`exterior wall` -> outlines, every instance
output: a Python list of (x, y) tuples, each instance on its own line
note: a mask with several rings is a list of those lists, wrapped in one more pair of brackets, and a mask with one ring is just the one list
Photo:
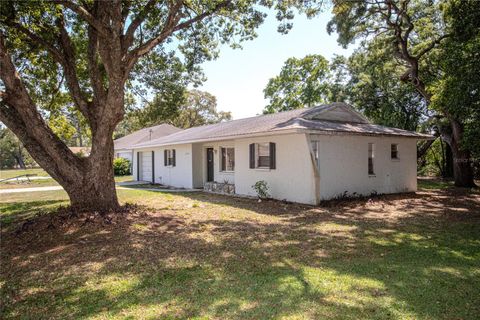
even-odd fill
[[(311, 204), (317, 204), (314, 169), (310, 153), (309, 139), (319, 142), (319, 183), (320, 199), (325, 200), (344, 195), (346, 190), (348, 195), (368, 195), (372, 193), (388, 193), (416, 191), (416, 140), (407, 138), (370, 136), (327, 135), (285, 134), (207, 143), (187, 144), (135, 150), (133, 169), (135, 180), (137, 173), (137, 152), (148, 152), (155, 151), (155, 183), (186, 188), (202, 188), (206, 180), (206, 148), (210, 147), (214, 149), (214, 181), (221, 183), (227, 181), (235, 184), (235, 192), (240, 195), (257, 196), (252, 187), (258, 180), (266, 180), (271, 196), (276, 199)], [(276, 169), (249, 169), (249, 143), (276, 142)], [(220, 172), (221, 154), (220, 147), (235, 147), (235, 171), (231, 173)], [(165, 149), (176, 149), (176, 167), (165, 167), (163, 154)], [(375, 176), (368, 175), (368, 143), (374, 143), (374, 164)], [(399, 160), (390, 159), (390, 148), (392, 143), (398, 144)]]
[[(302, 134), (291, 134), (287, 135), (280, 135), (240, 139), (235, 141), (235, 188), (237, 194), (256, 196), (256, 193), (251, 186), (260, 180), (264, 180), (267, 182), (271, 196), (276, 199), (311, 204), (315, 204), (315, 194), (313, 169), (306, 135)], [(276, 142), (276, 169), (249, 169), (249, 143)]]
[[(141, 149), (135, 150), (134, 161), (134, 180), (138, 180), (137, 173), (137, 152), (145, 152), (151, 154), (151, 150), (155, 151), (154, 168), (155, 183), (181, 188), (193, 188), (192, 169), (192, 144), (184, 144), (182, 145), (166, 146), (147, 149)], [(176, 149), (176, 166), (164, 166), (164, 149)], [(142, 172), (140, 172), (140, 177), (142, 177)], [(145, 181), (152, 181), (149, 179)]]
[[(207, 181), (207, 173), (206, 148), (214, 148), (214, 181), (216, 182), (223, 183), (228, 181), (229, 184), (235, 184), (235, 173), (237, 169), (237, 150), (235, 147), (235, 141), (231, 140), (227, 141), (220, 141), (205, 143), (202, 144), (200, 149), (201, 153), (200, 160), (195, 167), (201, 170), (202, 174), (201, 178), (202, 182), (201, 187), (203, 187), (203, 182)], [(221, 171), (221, 147), (231, 147), (235, 148), (235, 172), (225, 172)]]
[(132, 162), (133, 161), (132, 156), (133, 158), (133, 150), (121, 149), (119, 150), (115, 150), (114, 153), (114, 157), (118, 158), (119, 157), (124, 158)]
[(192, 144), (192, 170), (193, 188), (203, 188), (204, 180), (204, 171), (206, 170), (205, 165), (205, 160), (206, 154), (204, 154), (204, 150), (202, 144), (198, 143)]
[[(320, 192), (321, 201), (343, 195), (346, 190), (350, 196), (355, 192), (359, 195), (368, 195), (374, 193), (391, 193), (416, 191), (417, 183), (416, 140), (407, 138), (372, 136), (338, 136), (312, 135), (311, 139), (319, 142), (319, 158)], [(370, 176), (368, 172), (368, 143), (374, 143), (374, 175)], [(399, 160), (391, 159), (390, 149), (392, 143), (398, 144)]]

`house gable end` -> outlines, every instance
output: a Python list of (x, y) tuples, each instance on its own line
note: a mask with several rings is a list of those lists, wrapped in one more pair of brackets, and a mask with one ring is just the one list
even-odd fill
[(329, 107), (318, 110), (314, 109), (307, 113), (303, 117), (304, 119), (313, 120), (322, 120), (343, 122), (358, 123), (369, 123), (369, 121), (362, 115), (351, 107), (346, 104), (342, 103), (333, 103)]

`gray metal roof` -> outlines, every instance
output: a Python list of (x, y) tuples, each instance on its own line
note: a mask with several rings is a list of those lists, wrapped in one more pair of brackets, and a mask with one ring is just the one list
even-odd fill
[[(372, 124), (350, 106), (343, 103), (333, 103), (316, 107), (300, 109), (272, 114), (263, 115), (247, 118), (222, 122), (215, 124), (190, 128), (164, 137), (146, 142), (136, 144), (133, 148), (138, 148), (158, 146), (176, 144), (229, 139), (265, 134), (266, 135), (291, 131), (304, 132), (309, 132), (321, 134), (347, 134), (370, 135), (384, 135), (408, 137), (420, 139), (430, 139), (432, 136), (415, 132)], [(350, 113), (352, 121), (345, 121), (335, 120), (336, 115), (332, 111), (339, 108)]]
[(169, 124), (161, 124), (159, 125), (141, 129), (123, 137), (118, 139), (114, 140), (114, 150), (125, 149), (131, 149), (136, 144), (143, 143), (155, 140), (177, 132), (182, 131), (182, 129), (176, 127)]

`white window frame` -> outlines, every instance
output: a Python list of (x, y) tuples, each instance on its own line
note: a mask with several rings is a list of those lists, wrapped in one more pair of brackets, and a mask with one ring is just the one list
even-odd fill
[[(255, 168), (260, 169), (270, 169), (270, 156), (271, 158), (270, 151), (270, 143), (268, 142), (262, 142), (258, 143), (255, 143)], [(265, 166), (260, 166), (259, 162), (260, 158), (260, 145), (266, 145), (268, 152), (268, 158), (269, 160), (267, 165)]]
[[(399, 153), (399, 144), (397, 143), (392, 143), (390, 147), (390, 156), (391, 160), (396, 161), (400, 160)], [(396, 157), (393, 157), (392, 154), (393, 150), (392, 147), (395, 146)]]
[(167, 155), (167, 167), (173, 167), (173, 149), (166, 149)]
[[(235, 148), (231, 146), (221, 146), (220, 149), (220, 166), (219, 171), (225, 173), (231, 173), (235, 172)], [(227, 150), (232, 148), (233, 152), (233, 169), (231, 170), (227, 170), (228, 166), (229, 158)], [(224, 171), (222, 167), (223, 165), (223, 149), (225, 149), (225, 153), (226, 159), (225, 158), (226, 167)]]

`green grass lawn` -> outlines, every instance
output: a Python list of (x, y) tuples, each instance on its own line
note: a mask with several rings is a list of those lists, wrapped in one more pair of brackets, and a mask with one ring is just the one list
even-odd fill
[(16, 169), (0, 170), (0, 180), (14, 177), (22, 175), (31, 174), (39, 176), (48, 176), (48, 173), (43, 170), (44, 169), (38, 168), (35, 168), (31, 169), (24, 169), (26, 170), (20, 169)]
[[(478, 319), (480, 310), (480, 195), (453, 188), (441, 189), (423, 189), (416, 194), (384, 196), (372, 199), (330, 203), (325, 207), (312, 207), (271, 201), (257, 202), (253, 200), (198, 193), (171, 194), (140, 190), (119, 190), (120, 201), (138, 203), (150, 208), (111, 223), (84, 223), (80, 217), (72, 222), (52, 219), (51, 210), (68, 202), (64, 191), (13, 194), (0, 198), (1, 232), (1, 318), (44, 319), (359, 319)], [(39, 221), (36, 225), (22, 224), (26, 221)]]
[[(38, 187), (57, 186), (59, 185), (55, 180), (51, 179), (33, 179), (29, 181), (23, 181), (12, 180), (0, 182), (0, 189), (8, 189), (29, 188)], [(132, 180), (132, 175), (126, 176), (116, 176), (115, 179), (116, 182), (123, 182)], [(48, 176), (44, 170), (41, 176)], [(9, 170), (12, 171), (17, 171), (15, 170)]]

